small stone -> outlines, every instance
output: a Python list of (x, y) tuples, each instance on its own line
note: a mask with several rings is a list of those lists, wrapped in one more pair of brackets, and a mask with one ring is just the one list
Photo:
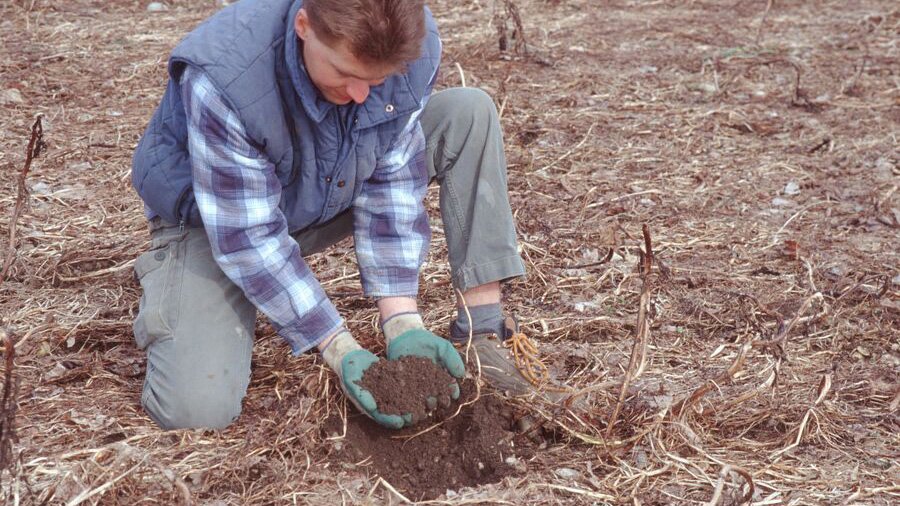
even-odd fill
[(691, 83), (686, 86), (692, 91), (696, 91), (708, 94), (712, 94), (716, 93), (717, 89), (713, 83), (705, 82), (698, 83)]
[(658, 71), (658, 67), (651, 65), (643, 65), (639, 67), (638, 71), (643, 74), (650, 74), (657, 73)]
[(49, 195), (54, 192), (51, 187), (46, 183), (39, 181), (31, 185), (32, 192), (41, 195)]
[(24, 100), (19, 89), (11, 88), (0, 92), (0, 104), (20, 104), (24, 103)]
[(87, 161), (83, 161), (79, 162), (75, 162), (67, 164), (66, 168), (69, 170), (82, 171), (87, 170), (91, 168), (91, 163)]
[(634, 460), (635, 466), (639, 469), (646, 469), (649, 465), (649, 461), (647, 453), (641, 448), (636, 448), (634, 451)]
[(563, 479), (574, 479), (576, 478), (581, 474), (576, 470), (569, 468), (563, 467), (555, 470), (554, 473), (559, 477)]
[(68, 369), (60, 363), (56, 363), (56, 365), (49, 371), (45, 375), (45, 379), (53, 379), (61, 377), (62, 375), (66, 373)]
[(796, 195), (800, 193), (800, 189), (798, 183), (794, 181), (789, 181), (786, 185), (783, 190), (784, 195)]
[(149, 12), (159, 12), (168, 11), (169, 7), (165, 4), (161, 2), (151, 2), (146, 9)]
[(787, 199), (779, 198), (781, 197), (776, 197), (771, 201), (771, 205), (775, 207), (785, 207), (792, 206), (794, 205), (793, 201)]

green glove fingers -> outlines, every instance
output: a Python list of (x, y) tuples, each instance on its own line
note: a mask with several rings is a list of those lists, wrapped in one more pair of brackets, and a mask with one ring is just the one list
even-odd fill
[[(462, 358), (450, 342), (423, 328), (415, 328), (404, 332), (389, 342), (387, 352), (387, 358), (392, 361), (405, 356), (418, 356), (430, 359), (436, 364), (444, 368), (450, 374), (456, 378), (462, 379), (465, 374), (465, 367)], [(459, 396), (457, 384), (455, 399)]]
[(460, 387), (458, 383), (455, 382), (450, 385), (451, 391), (451, 397), (454, 401), (455, 400), (459, 399), (460, 395)]
[(379, 360), (375, 355), (365, 349), (359, 349), (346, 354), (341, 362), (341, 368), (342, 382), (344, 389), (352, 403), (362, 412), (383, 426), (394, 429), (399, 429), (412, 424), (412, 414), (394, 415), (381, 413), (377, 408), (377, 402), (369, 391), (359, 385), (365, 370)]

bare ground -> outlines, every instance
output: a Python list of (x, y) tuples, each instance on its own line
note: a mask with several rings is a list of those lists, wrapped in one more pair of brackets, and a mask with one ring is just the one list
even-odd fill
[[(900, 9), (892, 0), (772, 2), (701, 1), (497, 0), (432, 2), (446, 43), (441, 86), (481, 86), (497, 100), (508, 143), (510, 190), (530, 277), (508, 286), (506, 296), (556, 375), (585, 392), (571, 406), (519, 405), (545, 421), (534, 433), (543, 442), (521, 472), (493, 485), (453, 492), (440, 500), (446, 503), (571, 504), (891, 504), (900, 497), (900, 385), (900, 256), (899, 252)], [(145, 357), (134, 345), (129, 331), (139, 295), (130, 265), (148, 243), (140, 202), (129, 186), (130, 154), (164, 88), (166, 55), (182, 35), (217, 8), (214, 2), (171, 2), (168, 12), (148, 13), (144, 2), (14, 0), (0, 4), (0, 211), (0, 231), (6, 236), (33, 116), (43, 113), (47, 146), (29, 173), (30, 208), (18, 221), (18, 258), (0, 291), (0, 315), (17, 338), (15, 376), (19, 381), (15, 467), (2, 475), (0, 496), (9, 504), (175, 504), (392, 503), (398, 499), (365, 465), (330, 461), (334, 445), (321, 430), (324, 419), (346, 409), (330, 374), (313, 355), (296, 358), (264, 322), (259, 324), (251, 385), (241, 419), (228, 430), (159, 432), (138, 405)], [(373, 308), (360, 294), (349, 243), (311, 261), (356, 334), (378, 352)], [(648, 358), (607, 438), (607, 426), (631, 355), (642, 284), (635, 269), (644, 222), (649, 225), (658, 262), (653, 273)], [(454, 312), (439, 222), (435, 217), (433, 257), (423, 272), (422, 303), (428, 323), (443, 331)], [(525, 30), (523, 40), (505, 6), (516, 6)], [(506, 26), (506, 51), (500, 52), (497, 26)]]

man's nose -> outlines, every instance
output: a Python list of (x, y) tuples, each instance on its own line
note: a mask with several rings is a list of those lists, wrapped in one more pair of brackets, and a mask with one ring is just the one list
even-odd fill
[(358, 104), (362, 104), (368, 96), (370, 89), (369, 85), (365, 81), (354, 79), (347, 86), (347, 93), (352, 99), (352, 100)]

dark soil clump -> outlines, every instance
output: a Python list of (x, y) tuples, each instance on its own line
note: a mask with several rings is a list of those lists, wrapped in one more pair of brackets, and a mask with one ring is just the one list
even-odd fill
[(365, 372), (359, 384), (371, 392), (377, 402), (379, 411), (386, 414), (401, 415), (412, 412), (414, 423), (419, 424), (432, 414), (426, 402), (428, 397), (436, 398), (439, 406), (450, 406), (450, 385), (455, 382), (454, 377), (425, 357), (407, 356), (396, 360), (382, 360), (368, 368)]
[[(459, 414), (425, 433), (408, 438), (428, 427), (424, 426), (396, 431), (383, 428), (364, 416), (355, 414), (347, 421), (346, 436), (336, 444), (337, 452), (331, 457), (344, 463), (359, 462), (371, 457), (367, 466), (370, 476), (379, 475), (412, 500), (426, 500), (436, 498), (447, 491), (496, 482), (516, 472), (517, 467), (532, 452), (514, 441), (513, 410), (499, 397), (483, 393), (475, 404), (464, 406)], [(342, 432), (341, 419), (331, 419), (325, 424), (329, 436), (337, 436)], [(463, 381), (461, 401), (474, 399), (474, 385), (469, 381)], [(449, 408), (437, 408), (436, 419), (450, 417), (458, 409), (455, 404)]]

